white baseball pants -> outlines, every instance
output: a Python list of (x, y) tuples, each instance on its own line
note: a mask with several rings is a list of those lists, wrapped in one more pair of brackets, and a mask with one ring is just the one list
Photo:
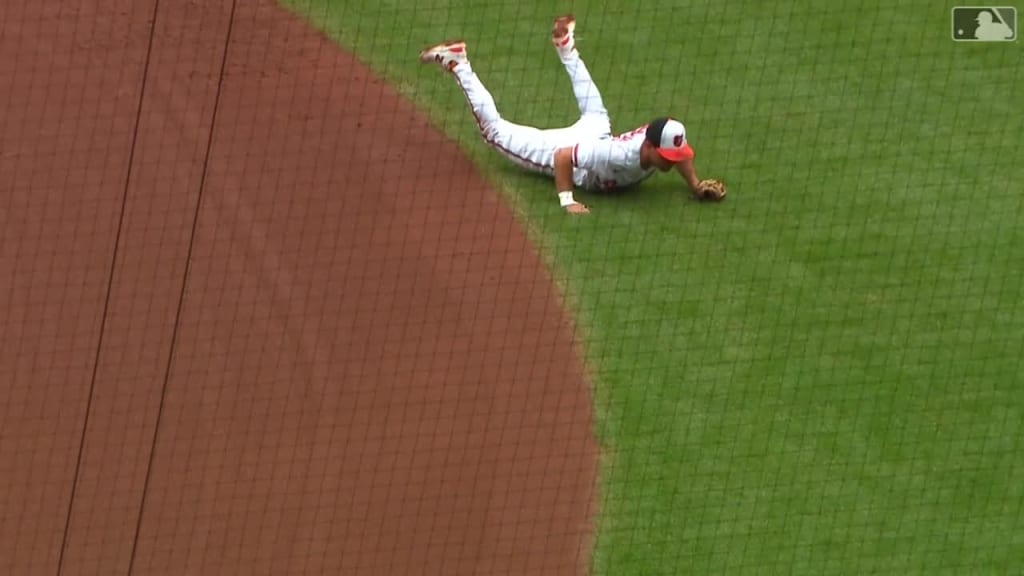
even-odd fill
[[(502, 118), (497, 108), (493, 97), (466, 61), (455, 67), (454, 74), (470, 105), (484, 139), (501, 154), (516, 164), (527, 169), (549, 175), (554, 174), (554, 153), (560, 148), (573, 145), (581, 140), (607, 137), (611, 136), (610, 119), (599, 91), (580, 55), (576, 51), (562, 60), (570, 78), (581, 116), (572, 126), (554, 129), (542, 129), (513, 123)], [(574, 182), (580, 184), (581, 172), (574, 169)]]

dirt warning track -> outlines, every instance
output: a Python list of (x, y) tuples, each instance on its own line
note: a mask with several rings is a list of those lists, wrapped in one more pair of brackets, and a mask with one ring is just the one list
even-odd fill
[(0, 3), (0, 345), (0, 574), (578, 574), (587, 568), (596, 465), (589, 395), (569, 322), (546, 270), (511, 215), (467, 160), (396, 93), (304, 23), (268, 1), (85, 0)]

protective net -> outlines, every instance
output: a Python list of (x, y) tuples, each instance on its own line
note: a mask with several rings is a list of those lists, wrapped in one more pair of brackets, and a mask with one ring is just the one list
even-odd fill
[[(1024, 256), (1020, 106), (1024, 89), (1016, 10), (903, 1), (695, 2), (686, 1), (336, 0), (43, 0), (0, 4), (0, 574), (643, 574), (1003, 574), (1024, 567)], [(724, 202), (697, 202), (693, 184), (708, 178), (725, 182)]]

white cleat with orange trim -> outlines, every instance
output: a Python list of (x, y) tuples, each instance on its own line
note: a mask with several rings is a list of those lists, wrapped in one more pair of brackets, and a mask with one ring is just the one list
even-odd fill
[(552, 42), (556, 49), (560, 57), (564, 58), (572, 54), (575, 49), (575, 41), (574, 34), (576, 23), (575, 17), (571, 14), (556, 17), (553, 23), (552, 36)]
[(455, 67), (464, 62), (468, 62), (466, 46), (465, 42), (458, 40), (451, 40), (426, 49), (421, 52), (419, 58), (422, 63), (436, 63), (446, 71), (453, 72)]

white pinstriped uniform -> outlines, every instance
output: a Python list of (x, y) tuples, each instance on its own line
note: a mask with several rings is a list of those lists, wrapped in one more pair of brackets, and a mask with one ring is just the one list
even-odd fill
[(573, 146), (573, 180), (575, 185), (587, 189), (612, 189), (632, 186), (646, 179), (657, 170), (653, 167), (645, 169), (640, 166), (640, 149), (645, 137), (645, 126), (617, 136), (612, 135), (609, 115), (604, 105), (599, 91), (578, 52), (559, 56), (569, 74), (581, 116), (572, 126), (554, 129), (542, 129), (513, 123), (502, 118), (498, 111), (493, 97), (473, 70), (468, 61), (459, 62), (453, 72), (470, 105), (484, 139), (501, 154), (516, 164), (527, 169), (549, 175), (554, 175), (554, 157), (557, 149)]

